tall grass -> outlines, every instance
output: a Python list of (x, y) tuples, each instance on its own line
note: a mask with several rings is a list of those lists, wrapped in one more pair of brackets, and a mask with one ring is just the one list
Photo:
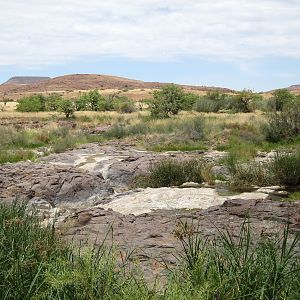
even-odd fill
[(0, 203), (0, 299), (88, 299), (124, 299), (137, 299), (136, 293), (147, 295), (148, 291), (143, 282), (132, 276), (127, 276), (127, 268), (128, 256), (118, 261), (114, 247), (103, 242), (101, 245), (85, 251), (81, 249), (76, 250), (65, 244), (55, 235), (53, 228), (42, 228), (35, 216), (26, 214), (26, 205), (14, 203), (11, 207)]
[(272, 239), (262, 236), (258, 241), (254, 241), (252, 232), (249, 223), (244, 222), (237, 239), (234, 239), (232, 235), (228, 232), (219, 232), (219, 237), (209, 241), (203, 238), (198, 231), (199, 229), (192, 224), (180, 223), (175, 232), (182, 245), (183, 251), (179, 258), (182, 265), (180, 274), (177, 278), (179, 284), (184, 287), (187, 279), (189, 286), (191, 299), (278, 299), (299, 299), (300, 295), (300, 262), (298, 250), (299, 248), (300, 234), (290, 239), (288, 225), (285, 229), (282, 235)]
[(242, 163), (238, 162), (236, 158), (232, 155), (227, 157), (226, 163), (232, 176), (231, 180), (231, 184), (235, 186), (244, 186), (257, 185), (259, 186), (276, 185), (297, 186), (300, 185), (300, 150), (294, 153), (278, 152), (275, 157), (268, 161), (264, 162), (258, 162)]
[(147, 174), (139, 175), (135, 177), (134, 182), (134, 186), (143, 187), (150, 187), (154, 188), (163, 187), (178, 186), (186, 182), (192, 182), (201, 183), (203, 180), (202, 173), (203, 167), (203, 163), (198, 160), (191, 160), (177, 161), (168, 159), (158, 162), (151, 166)]

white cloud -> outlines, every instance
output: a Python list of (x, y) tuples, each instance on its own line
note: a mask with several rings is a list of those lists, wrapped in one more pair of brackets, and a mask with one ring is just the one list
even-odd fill
[(231, 61), (260, 58), (268, 56), (280, 56), (300, 58), (300, 1), (286, 0), (190, 0), (181, 1), (177, 0), (154, 0), (41, 0), (0, 0), (0, 66), (10, 66), (17, 65), (30, 66), (64, 62), (85, 56), (100, 57), (108, 55), (125, 57), (144, 60), (165, 60), (180, 59), (187, 56), (197, 56), (205, 59)]

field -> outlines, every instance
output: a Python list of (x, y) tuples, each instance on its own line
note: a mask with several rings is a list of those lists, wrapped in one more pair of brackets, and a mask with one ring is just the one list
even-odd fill
[(34, 92), (19, 93), (19, 101), (0, 102), (0, 224), (0, 299), (258, 299), (299, 299), (299, 294), (300, 150), (300, 99), (286, 90), (262, 96), (248, 91), (226, 93), (184, 90), (174, 85), (161, 87), (123, 90), (109, 89), (102, 91), (65, 91), (60, 95), (44, 91), (42, 97)]

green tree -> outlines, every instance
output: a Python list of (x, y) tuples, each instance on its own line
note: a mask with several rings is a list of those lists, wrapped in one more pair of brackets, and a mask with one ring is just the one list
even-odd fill
[(25, 97), (24, 97), (18, 100), (18, 104), (17, 105), (16, 110), (22, 112), (34, 112), (45, 111), (45, 104), (46, 100), (45, 96), (44, 96), (40, 94), (37, 94)]
[(270, 108), (277, 111), (281, 111), (285, 108), (284, 107), (290, 104), (295, 100), (295, 96), (286, 89), (279, 89), (275, 91), (274, 91), (270, 100)]
[(232, 100), (231, 109), (232, 109), (237, 112), (242, 112), (247, 113), (253, 111), (255, 107), (255, 105), (253, 105), (257, 100), (260, 96), (253, 92), (254, 91), (244, 89), (244, 90), (238, 93)]
[(182, 109), (184, 105), (184, 98), (185, 94), (183, 90), (179, 87), (173, 84), (171, 84), (163, 87), (159, 90), (153, 92), (153, 100), (150, 107), (151, 115), (158, 118), (166, 118), (172, 115), (176, 115)]
[(63, 112), (64, 113), (66, 118), (70, 118), (73, 117), (75, 108), (74, 105), (74, 103), (69, 99), (62, 99), (59, 103), (59, 108), (58, 106), (59, 111)]

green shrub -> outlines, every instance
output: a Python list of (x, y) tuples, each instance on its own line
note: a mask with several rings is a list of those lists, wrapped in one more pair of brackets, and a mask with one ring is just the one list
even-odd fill
[(196, 117), (191, 119), (192, 120), (187, 120), (186, 122), (182, 123), (182, 125), (180, 129), (181, 131), (181, 135), (182, 135), (187, 139), (192, 141), (203, 140), (205, 136), (205, 121), (203, 117), (199, 116)]
[(173, 115), (177, 115), (178, 113), (183, 107), (185, 93), (184, 93), (183, 89), (173, 84), (163, 86), (160, 90), (153, 91), (153, 101), (151, 101), (150, 106), (151, 115), (156, 118), (165, 118), (169, 117)]
[(300, 185), (300, 151), (292, 154), (288, 153), (278, 153), (274, 158), (269, 161), (262, 163), (255, 162), (249, 163), (239, 163), (234, 156), (229, 156), (225, 162), (229, 169), (231, 173), (231, 185), (238, 187), (242, 187), (254, 185), (262, 186), (275, 185), (279, 185), (296, 186)]
[(16, 110), (20, 112), (34, 112), (45, 111), (45, 105), (46, 99), (43, 95), (37, 94), (38, 95), (33, 95), (21, 98), (20, 100), (19, 98), (17, 105)]
[(278, 89), (272, 93), (272, 97), (268, 100), (268, 107), (270, 110), (281, 111), (289, 105), (292, 104), (295, 99), (295, 96), (286, 89)]
[(264, 129), (267, 141), (274, 142), (278, 142), (282, 140), (291, 140), (299, 136), (300, 132), (300, 102), (299, 104), (286, 107), (282, 112), (273, 112), (268, 115), (268, 123)]
[(194, 106), (194, 110), (198, 111), (199, 112), (217, 112), (220, 110), (229, 108), (228, 107), (228, 99), (231, 97), (225, 94), (222, 94), (218, 91), (209, 91), (206, 95), (201, 97), (195, 102)]
[(137, 176), (134, 180), (134, 185), (141, 187), (149, 187), (156, 188), (161, 187), (178, 186), (186, 182), (195, 182), (200, 183), (204, 180), (201, 175), (201, 172), (203, 165), (202, 161), (196, 160), (177, 161), (173, 160), (164, 160), (157, 163), (152, 166), (147, 174)]
[(250, 90), (248, 90), (244, 89), (244, 90), (238, 93), (234, 96), (231, 99), (229, 106), (229, 108), (235, 112), (239, 112), (248, 113), (254, 111), (256, 108), (255, 104), (259, 101), (263, 100), (262, 99), (261, 95), (254, 93)]
[(67, 99), (62, 99), (59, 103), (58, 110), (64, 113), (66, 118), (70, 118), (74, 117), (74, 113), (75, 109), (74, 104), (71, 100)]
[(268, 167), (269, 171), (273, 176), (277, 182), (282, 185), (295, 186), (300, 185), (300, 150), (299, 152), (288, 154), (290, 153), (277, 153), (274, 159), (271, 160)]
[(56, 93), (52, 93), (47, 97), (45, 97), (45, 111), (58, 111), (59, 109), (59, 105), (62, 100), (62, 96)]

